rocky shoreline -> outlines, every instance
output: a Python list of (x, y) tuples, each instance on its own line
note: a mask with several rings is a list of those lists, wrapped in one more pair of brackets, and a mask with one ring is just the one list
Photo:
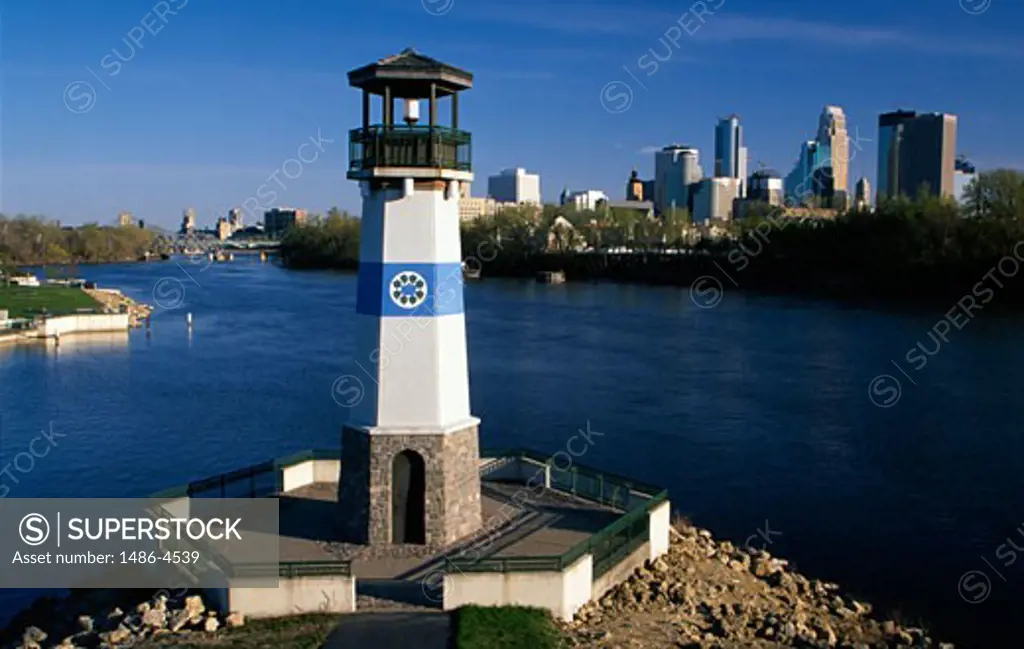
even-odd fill
[(82, 289), (86, 293), (102, 307), (105, 313), (114, 313), (125, 312), (129, 314), (130, 326), (134, 328), (140, 327), (151, 314), (153, 310), (151, 306), (137, 302), (120, 291), (92, 289)]
[(728, 541), (716, 542), (710, 532), (680, 521), (674, 525), (671, 549), (666, 555), (637, 569), (625, 582), (582, 608), (573, 622), (563, 625), (571, 647), (590, 649), (666, 648), (709, 649), (772, 649), (793, 647), (831, 649), (886, 649), (900, 647), (954, 649), (954, 644), (935, 641), (926, 630), (872, 615), (872, 606), (842, 594), (838, 585), (807, 578), (790, 569), (787, 562), (759, 549), (737, 547)]
[[(728, 541), (716, 541), (709, 531), (677, 521), (668, 554), (637, 569), (626, 581), (580, 609), (573, 622), (561, 624), (569, 647), (584, 649), (800, 649), (955, 649), (953, 644), (933, 639), (927, 630), (875, 615), (871, 605), (843, 594), (838, 584), (810, 579), (790, 569), (788, 562), (760, 549), (736, 547)], [(14, 642), (1, 645), (13, 649), (121, 649), (149, 641), (198, 634), (203, 637), (245, 624), (241, 614), (209, 611), (200, 596), (170, 598), (161, 592), (133, 606), (121, 604), (133, 612), (125, 613), (109, 599), (111, 591), (98, 591), (91, 597), (73, 597), (36, 606), (17, 618), (8, 630), (19, 629)], [(85, 611), (104, 611), (93, 617)]]
[[(15, 640), (0, 646), (11, 649), (121, 649), (139, 646), (141, 642), (173, 637), (183, 638), (195, 634), (210, 636), (222, 629), (238, 628), (246, 624), (242, 613), (221, 614), (208, 609), (199, 595), (171, 599), (164, 591), (134, 606), (127, 614), (119, 606), (111, 606), (110, 591), (97, 591), (86, 597), (51, 601), (36, 605), (36, 624), (27, 626)], [(82, 614), (86, 610), (101, 610), (105, 612), (96, 615)]]

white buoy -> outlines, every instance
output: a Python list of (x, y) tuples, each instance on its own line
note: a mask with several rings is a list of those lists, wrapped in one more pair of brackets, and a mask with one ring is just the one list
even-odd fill
[(191, 329), (193, 325), (192, 317), (192, 313), (187, 313), (186, 319), (188, 328)]

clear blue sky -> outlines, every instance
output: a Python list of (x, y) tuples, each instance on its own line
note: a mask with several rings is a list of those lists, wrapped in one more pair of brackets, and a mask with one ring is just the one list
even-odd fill
[[(3, 77), (0, 122), (0, 211), (40, 213), (67, 223), (112, 222), (122, 208), (154, 224), (177, 227), (183, 207), (195, 207), (204, 226), (249, 197), (311, 136), (328, 138), (317, 160), (278, 190), (277, 202), (321, 212), (333, 205), (359, 212), (358, 190), (345, 176), (348, 130), (359, 124), (359, 92), (347, 87), (345, 72), (408, 46), (476, 73), (476, 84), (462, 99), (462, 125), (474, 133), (475, 194), (485, 193), (487, 175), (513, 165), (541, 173), (544, 198), (554, 199), (565, 184), (572, 189), (598, 188), (620, 198), (631, 167), (648, 177), (653, 170), (652, 148), (674, 142), (697, 145), (708, 170), (716, 117), (740, 113), (751, 158), (788, 173), (802, 141), (813, 137), (823, 104), (844, 107), (851, 135), (860, 135), (862, 149), (852, 162), (852, 176), (874, 176), (878, 112), (901, 107), (959, 115), (959, 149), (981, 167), (1024, 166), (1024, 130), (1018, 113), (1024, 99), (1020, 70), (1024, 68), (1024, 4), (1019, 0), (874, 0), (818, 2), (807, 0), (704, 0), (708, 8), (721, 4), (714, 16), (686, 17), (691, 1), (469, 0), (165, 0), (175, 14), (156, 18), (152, 0), (0, 0), (0, 55)], [(602, 88), (617, 80), (631, 85), (633, 102), (624, 112), (611, 113), (601, 105)], [(624, 105), (621, 85), (605, 91), (613, 110)], [(666, 59), (652, 75), (650, 48)], [(669, 51), (662, 40), (667, 32), (679, 42)]]

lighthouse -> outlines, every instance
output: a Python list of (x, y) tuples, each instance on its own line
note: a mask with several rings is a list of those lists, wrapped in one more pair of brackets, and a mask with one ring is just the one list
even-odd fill
[[(362, 91), (362, 125), (350, 132), (349, 179), (359, 182), (362, 199), (362, 221), (356, 311), (350, 322), (355, 332), (355, 371), (368, 377), (362, 399), (353, 407), (343, 428), (339, 504), (346, 540), (371, 545), (408, 544), (443, 546), (477, 531), (481, 525), (478, 425), (470, 410), (459, 222), (459, 195), (472, 179), (470, 134), (459, 129), (459, 93), (472, 87), (472, 74), (408, 49), (347, 73), (350, 85)], [(446, 103), (451, 125), (439, 125), (439, 112)]]

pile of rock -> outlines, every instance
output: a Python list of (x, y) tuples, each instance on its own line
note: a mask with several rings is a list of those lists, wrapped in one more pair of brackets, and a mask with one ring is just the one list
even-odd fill
[(232, 613), (220, 618), (215, 610), (207, 610), (200, 595), (186, 597), (179, 606), (170, 604), (168, 598), (161, 594), (149, 601), (140, 603), (132, 613), (126, 613), (119, 608), (115, 608), (103, 616), (80, 615), (74, 623), (75, 630), (58, 640), (36, 626), (25, 628), (21, 641), (10, 645), (11, 649), (74, 649), (84, 647), (98, 647), (102, 649), (114, 649), (135, 646), (142, 640), (169, 635), (184, 635), (194, 633), (212, 634), (223, 628), (236, 628), (244, 625), (244, 616), (240, 613)]
[(877, 649), (899, 647), (954, 649), (952, 644), (934, 642), (924, 630), (872, 617), (872, 606), (843, 595), (836, 584), (809, 579), (789, 569), (787, 561), (773, 557), (765, 550), (735, 547), (728, 541), (716, 542), (709, 532), (684, 523), (677, 525), (669, 554), (637, 569), (626, 581), (581, 609), (572, 623), (565, 625), (572, 647), (622, 649), (629, 647), (749, 648), (762, 649), (797, 647), (852, 649)]
[(105, 313), (115, 313), (124, 312), (129, 313), (130, 327), (140, 327), (151, 314), (154, 309), (150, 306), (136, 301), (120, 292), (103, 291), (94, 289), (82, 289), (87, 294), (100, 304)]

